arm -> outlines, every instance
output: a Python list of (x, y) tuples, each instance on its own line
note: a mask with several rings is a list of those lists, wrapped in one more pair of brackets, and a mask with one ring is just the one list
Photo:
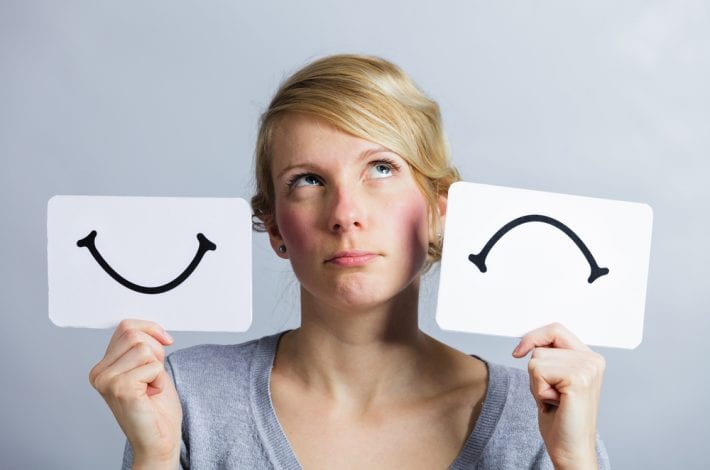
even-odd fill
[(552, 324), (524, 335), (514, 353), (514, 357), (522, 358), (532, 351), (528, 367), (531, 391), (538, 407), (538, 424), (548, 453), (556, 469), (596, 469), (600, 463), (597, 459), (597, 445), (596, 422), (600, 392), (605, 364), (603, 357), (593, 351), (560, 324)]
[(181, 434), (182, 410), (175, 387), (164, 366), (164, 345), (172, 344), (172, 339), (158, 324), (136, 320), (125, 320), (119, 325), (111, 339), (105, 355), (90, 373), (89, 380), (107, 403), (131, 445), (134, 456), (133, 468), (165, 468), (176, 469), (179, 461)]

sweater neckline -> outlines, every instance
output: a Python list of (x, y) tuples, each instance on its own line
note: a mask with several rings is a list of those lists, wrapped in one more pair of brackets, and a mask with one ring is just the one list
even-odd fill
[[(259, 339), (250, 366), (250, 399), (256, 426), (267, 454), (278, 469), (291, 470), (301, 470), (302, 468), (277, 418), (271, 397), (270, 380), (278, 342), (288, 330)], [(478, 461), (495, 429), (502, 413), (508, 393), (509, 383), (508, 376), (499, 365), (493, 364), (477, 356), (473, 356), (483, 361), (488, 370), (488, 382), (482, 409), (473, 430), (467, 439), (462, 449), (450, 467), (450, 470), (462, 470), (470, 467)]]

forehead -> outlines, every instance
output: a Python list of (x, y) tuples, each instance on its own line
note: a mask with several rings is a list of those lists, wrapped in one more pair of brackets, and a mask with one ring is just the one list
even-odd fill
[(341, 130), (334, 125), (322, 118), (300, 113), (288, 113), (281, 117), (274, 125), (271, 137), (271, 147), (272, 165), (275, 170), (279, 165), (293, 163), (293, 159), (304, 159), (319, 158), (325, 156), (332, 158), (338, 156), (345, 156), (349, 154), (359, 154), (364, 150), (386, 150), (383, 146), (353, 135)]
[(433, 194), (420, 179), (421, 174), (411, 165), (409, 160), (384, 146), (341, 130), (323, 118), (303, 113), (290, 112), (280, 116), (273, 125), (270, 140), (270, 172), (274, 181), (300, 167), (309, 168), (321, 168), (329, 164), (342, 165), (364, 161), (367, 157), (383, 152), (389, 152), (388, 157), (401, 162), (403, 172), (411, 177), (423, 195), (430, 198)]

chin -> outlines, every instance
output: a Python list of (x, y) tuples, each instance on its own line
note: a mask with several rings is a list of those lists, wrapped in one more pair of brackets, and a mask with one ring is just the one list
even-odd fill
[(331, 282), (319, 283), (317, 287), (311, 290), (304, 284), (303, 289), (309, 292), (314, 299), (332, 305), (336, 308), (357, 311), (372, 309), (399, 300), (408, 295), (418, 298), (418, 275), (407, 282), (393, 283), (391, 279), (374, 279), (370, 276), (364, 279), (350, 278), (351, 279), (330, 279)]
[(387, 289), (380, 283), (347, 282), (341, 283), (326, 291), (320, 293), (325, 297), (331, 297), (333, 303), (340, 304), (345, 307), (358, 308), (365, 308), (376, 305), (385, 301), (390, 297), (387, 292)]

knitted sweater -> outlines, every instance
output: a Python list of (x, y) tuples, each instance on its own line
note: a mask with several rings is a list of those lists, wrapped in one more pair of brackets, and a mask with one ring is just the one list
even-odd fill
[[(166, 369), (175, 382), (183, 410), (182, 440), (180, 460), (182, 469), (301, 469), (300, 465), (277, 419), (271, 400), (269, 381), (280, 333), (236, 345), (201, 345), (173, 352), (166, 360)], [(488, 370), (488, 385), (482, 409), (473, 430), (449, 469), (553, 469), (538, 428), (537, 408), (530, 392), (527, 371), (486, 362)], [(602, 442), (597, 438), (597, 458), (601, 469), (609, 468), (608, 456)], [(123, 469), (130, 469), (133, 455), (130, 444), (126, 443), (123, 462)]]

